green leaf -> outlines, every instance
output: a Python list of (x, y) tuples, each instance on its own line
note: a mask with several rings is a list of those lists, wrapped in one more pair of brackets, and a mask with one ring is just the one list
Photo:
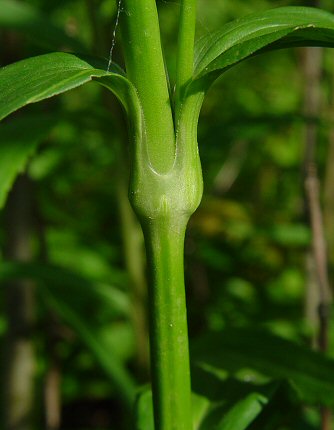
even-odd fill
[(5, 281), (16, 279), (33, 279), (44, 284), (37, 290), (47, 303), (78, 335), (94, 356), (101, 367), (120, 393), (127, 405), (131, 407), (134, 398), (135, 386), (131, 376), (105, 337), (99, 335), (100, 318), (105, 315), (110, 321), (110, 317), (118, 318), (122, 316), (128, 316), (129, 308), (128, 300), (124, 293), (112, 287), (98, 284), (67, 269), (50, 265), (3, 262), (0, 266), (0, 280)]
[(144, 388), (138, 395), (136, 400), (134, 413), (135, 429), (138, 430), (154, 430), (153, 405), (152, 393), (150, 389)]
[(211, 404), (209, 399), (203, 396), (197, 395), (199, 394), (192, 393), (192, 408), (193, 426), (194, 430), (200, 430), (201, 428), (201, 424), (204, 420), (210, 409)]
[(205, 36), (196, 43), (194, 78), (197, 86), (200, 80), (204, 83), (211, 83), (224, 71), (243, 60), (260, 52), (281, 48), (312, 45), (327, 46), (334, 46), (334, 15), (316, 8), (296, 7), (283, 7), (251, 15), (232, 22), (226, 25), (221, 29)]
[[(271, 414), (277, 411), (277, 401), (280, 406), (283, 402), (286, 412), (292, 409), (296, 411), (294, 399), (296, 397), (294, 391), (289, 384), (284, 381), (274, 381), (267, 384), (256, 384), (239, 380), (232, 378), (225, 379), (218, 371), (216, 375), (213, 369), (206, 370), (197, 366), (192, 369), (192, 384), (196, 392), (201, 394), (201, 398), (211, 399), (204, 415), (203, 415), (199, 426), (194, 428), (199, 430), (224, 429), (246, 429), (256, 419), (261, 415), (262, 420), (266, 417), (261, 413), (266, 411), (265, 415)], [(198, 381), (198, 373), (199, 369), (202, 374)]]
[[(237, 381), (220, 381), (221, 387), (221, 394), (220, 401), (211, 402), (205, 397), (192, 393), (193, 427), (194, 430), (244, 430), (257, 418), (280, 387), (282, 385), (276, 382), (262, 386), (257, 386)], [(138, 395), (135, 406), (135, 420), (136, 430), (154, 430), (153, 409), (152, 393), (150, 389), (146, 388)], [(234, 391), (231, 401), (228, 388), (232, 388)]]
[(248, 329), (228, 329), (222, 332), (208, 334), (193, 345), (192, 352), (194, 361), (233, 373), (248, 369), (254, 370), (266, 376), (289, 380), (301, 399), (306, 402), (312, 404), (334, 405), (334, 361), (318, 353), (271, 334)]
[(110, 285), (102, 284), (86, 276), (79, 275), (75, 271), (67, 269), (63, 267), (47, 264), (7, 262), (3, 261), (0, 266), (0, 280), (6, 280), (22, 278), (30, 278), (37, 281), (41, 281), (47, 285), (47, 289), (54, 293), (62, 300), (68, 302), (73, 309), (79, 312), (89, 314), (92, 308), (99, 308), (99, 312), (90, 316), (90, 323), (99, 323), (105, 309), (108, 313), (107, 318), (111, 317), (116, 318), (128, 317), (130, 313), (130, 305), (128, 297), (124, 292)]
[(268, 397), (267, 397), (262, 394), (254, 392), (250, 394), (245, 398), (240, 401), (227, 412), (221, 420), (216, 427), (217, 430), (245, 430), (254, 420), (258, 416), (269, 401)]
[(89, 59), (76, 55), (65, 53), (52, 53), (23, 60), (0, 69), (0, 120), (15, 111), (28, 104), (38, 102), (51, 97), (65, 92), (82, 85), (90, 81), (94, 80), (106, 87), (114, 93), (122, 103), (126, 110), (129, 111), (135, 108), (135, 115), (137, 115), (140, 109), (138, 100), (134, 88), (122, 73), (122, 71), (117, 65), (113, 64), (110, 73), (106, 69), (106, 64), (96, 59)]
[(44, 291), (45, 299), (61, 318), (73, 328), (93, 354), (101, 367), (112, 382), (116, 386), (117, 390), (127, 405), (131, 407), (134, 397), (134, 390), (135, 386), (131, 376), (118, 358), (117, 354), (112, 350), (107, 342), (103, 342), (103, 338), (98, 336), (87, 317), (74, 310), (64, 301), (55, 294), (48, 291)]
[(55, 122), (51, 117), (42, 114), (38, 116), (34, 115), (30, 115), (23, 117), (15, 118), (11, 123), (5, 124), (0, 124), (0, 209), (4, 206), (7, 195), (17, 175), (23, 171), (29, 159), (34, 152), (38, 144), (50, 131)]
[[(199, 430), (210, 430), (214, 428), (217, 430), (244, 430), (249, 428), (262, 430), (265, 429), (277, 429), (286, 426), (295, 421), (295, 417), (300, 417), (300, 408), (296, 400), (295, 392), (288, 383), (281, 381), (276, 381), (263, 385), (257, 385), (234, 380), (227, 380), (226, 384), (222, 383), (222, 389), (228, 390), (230, 385), (236, 395), (238, 387), (239, 393), (238, 398), (229, 401), (230, 392), (226, 390), (225, 395), (228, 404), (227, 407), (223, 404), (212, 411), (203, 422)], [(275, 423), (274, 427), (270, 426)]]
[(23, 33), (40, 45), (55, 48), (61, 48), (68, 47), (79, 52), (85, 52), (86, 50), (80, 42), (66, 34), (66, 32), (54, 25), (47, 16), (42, 14), (32, 6), (26, 3), (19, 2), (12, 0), (0, 0), (0, 29), (14, 30)]

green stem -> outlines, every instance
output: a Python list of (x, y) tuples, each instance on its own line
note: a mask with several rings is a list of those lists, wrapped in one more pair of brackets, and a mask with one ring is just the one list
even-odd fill
[(192, 76), (195, 21), (195, 0), (183, 0), (181, 7), (178, 61), (177, 96), (177, 143), (176, 141), (160, 39), (160, 32), (155, 0), (123, 0), (125, 8), (122, 20), (122, 34), (127, 72), (138, 93), (143, 115), (132, 119), (135, 124), (134, 149), (129, 190), (131, 203), (143, 227), (146, 247), (148, 268), (150, 276), (149, 291), (150, 338), (152, 386), (154, 408), (155, 430), (191, 430), (192, 426), (190, 375), (183, 259), (184, 238), (187, 221), (199, 204), (202, 193), (202, 178), (197, 146), (197, 118), (202, 99), (198, 94), (189, 95), (185, 100), (185, 86)]
[(152, 384), (154, 404), (155, 430), (190, 430), (192, 426), (189, 358), (183, 263), (183, 253), (186, 222), (172, 219), (172, 217), (153, 221), (144, 225), (144, 231), (150, 274), (149, 296), (150, 300), (150, 328)]
[(176, 89), (175, 97), (176, 107), (176, 120), (178, 117), (185, 87), (192, 77), (193, 73), (194, 53), (194, 45), (196, 22), (196, 4), (197, 0), (182, 0), (180, 7), (179, 34), (178, 41), (177, 64)]
[(169, 96), (167, 79), (162, 52), (158, 16), (155, 0), (123, 0), (124, 6), (121, 22), (122, 37), (127, 73), (129, 78), (137, 89), (143, 112), (148, 155), (150, 163), (157, 172), (162, 173), (168, 172), (173, 165), (175, 154), (175, 139), (173, 118)]
[(145, 147), (138, 139), (135, 160), (132, 166), (129, 194), (132, 205), (143, 227), (146, 245), (148, 269), (150, 274), (149, 299), (152, 380), (154, 405), (155, 430), (191, 430), (191, 400), (188, 345), (183, 269), (183, 255), (184, 237), (187, 221), (199, 205), (202, 194), (202, 178), (196, 138), (196, 126), (202, 97), (200, 93), (188, 97), (182, 108), (177, 135), (176, 159), (172, 169), (166, 174), (157, 173), (147, 162)]

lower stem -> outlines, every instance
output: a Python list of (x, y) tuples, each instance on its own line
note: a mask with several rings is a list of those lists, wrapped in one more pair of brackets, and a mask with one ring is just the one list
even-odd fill
[(150, 278), (149, 289), (150, 346), (151, 350), (151, 368), (154, 414), (155, 430), (190, 430), (192, 426), (190, 373), (186, 305), (184, 282), (184, 274), (183, 257), (186, 222), (174, 222), (170, 219), (165, 218), (161, 221), (154, 220), (145, 225), (144, 230)]

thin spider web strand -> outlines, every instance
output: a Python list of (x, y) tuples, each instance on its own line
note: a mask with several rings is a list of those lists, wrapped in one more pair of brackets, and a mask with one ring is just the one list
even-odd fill
[(107, 68), (107, 72), (110, 72), (110, 70), (112, 62), (113, 52), (116, 42), (116, 35), (120, 17), (122, 0), (118, 0), (117, 11), (116, 17), (115, 24), (112, 36), (112, 41), (110, 50), (109, 55), (109, 59)]

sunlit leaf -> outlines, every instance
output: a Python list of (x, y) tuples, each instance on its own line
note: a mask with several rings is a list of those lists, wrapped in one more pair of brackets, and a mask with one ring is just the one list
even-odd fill
[(97, 59), (89, 59), (67, 53), (52, 53), (35, 57), (29, 58), (7, 66), (0, 69), (0, 119), (2, 119), (11, 113), (30, 103), (35, 103), (78, 87), (90, 81), (95, 80), (113, 92), (121, 101), (126, 110), (131, 110), (137, 102), (135, 91), (118, 66), (113, 64), (109, 73), (107, 70), (107, 65), (103, 62)]
[(195, 80), (206, 77), (202, 81), (211, 82), (224, 71), (243, 60), (257, 53), (280, 48), (314, 45), (325, 46), (334, 46), (334, 15), (316, 8), (296, 7), (283, 7), (251, 15), (229, 23), (216, 32), (206, 35), (197, 42), (194, 75)]

